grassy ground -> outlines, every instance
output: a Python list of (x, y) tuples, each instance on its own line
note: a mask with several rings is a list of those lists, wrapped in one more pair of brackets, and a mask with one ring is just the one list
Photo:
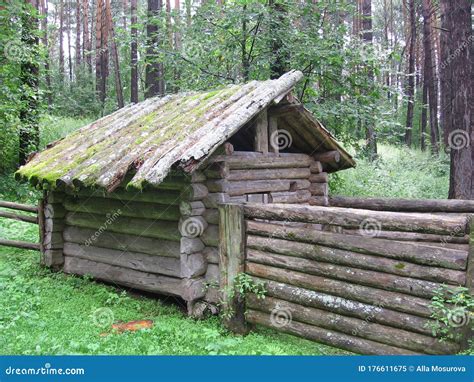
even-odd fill
[[(138, 296), (86, 279), (51, 272), (39, 266), (39, 255), (33, 252), (0, 247), (0, 345), (0, 354), (287, 354), (292, 355), (345, 354), (340, 350), (261, 328), (244, 338), (230, 334), (223, 329), (217, 318), (204, 321), (196, 321), (185, 317), (178, 305), (170, 301)], [(446, 197), (448, 184), (448, 165), (445, 158), (435, 160), (425, 153), (381, 145), (379, 159), (372, 163), (359, 159), (357, 168), (331, 176), (331, 194), (355, 196), (376, 196), (441, 198)], [(24, 202), (34, 202), (40, 195), (26, 186), (15, 183), (11, 175), (0, 176), (0, 199)], [(42, 119), (42, 145), (57, 139), (87, 122), (74, 120), (56, 119), (47, 116)], [(37, 241), (37, 229), (27, 224), (0, 219), (0, 237), (33, 241)], [(152, 328), (137, 332), (122, 334), (110, 333), (110, 321), (126, 321), (152, 318), (155, 324)]]

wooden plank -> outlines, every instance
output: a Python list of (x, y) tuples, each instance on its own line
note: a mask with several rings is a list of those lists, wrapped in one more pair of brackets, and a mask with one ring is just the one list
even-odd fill
[(415, 213), (402, 213), (362, 210), (336, 207), (298, 206), (279, 205), (275, 204), (268, 205), (248, 204), (245, 207), (245, 215), (252, 218), (272, 220), (285, 220), (334, 225), (350, 228), (360, 228), (365, 222), (374, 222), (381, 226), (381, 229), (387, 230), (417, 232), (443, 234), (459, 236), (463, 236), (466, 232), (467, 226), (467, 218), (463, 216), (459, 217), (442, 217), (434, 215)]
[(309, 187), (309, 191), (310, 191), (312, 195), (317, 196), (321, 196), (326, 197), (328, 194), (328, 183), (311, 183)]
[(246, 153), (242, 155), (234, 153), (234, 155), (226, 157), (218, 156), (212, 159), (212, 162), (220, 162), (225, 161), (230, 170), (247, 169), (260, 169), (283, 168), (294, 168), (309, 167), (312, 161), (311, 157), (305, 154), (290, 154), (284, 155), (280, 153), (277, 157), (275, 154), (263, 156), (261, 153), (259, 157), (250, 153)]
[[(287, 325), (276, 327), (279, 331), (294, 335), (331, 346), (347, 350), (352, 352), (364, 354), (391, 355), (418, 354), (417, 353), (407, 350), (352, 336), (338, 332), (325, 329), (315, 326), (302, 323), (292, 319)], [(275, 325), (272, 321), (270, 315), (256, 310), (249, 310), (247, 314), (247, 318), (250, 323), (262, 325), (275, 329)]]
[(263, 169), (241, 170), (231, 170), (226, 178), (227, 180), (231, 181), (254, 180), (259, 180), (302, 179), (308, 179), (311, 173), (310, 174), (309, 168), (302, 167), (298, 168)]
[(284, 191), (294, 191), (303, 189), (307, 189), (311, 186), (309, 180), (286, 179), (282, 179), (280, 180), (260, 180), (238, 181), (217, 180), (213, 181), (208, 181), (209, 192), (222, 192), (226, 193), (230, 196), (239, 196), (247, 194)]
[(299, 191), (277, 192), (270, 192), (270, 198), (269, 203), (301, 203), (309, 201), (311, 197), (311, 192), (308, 190), (297, 190)]
[(390, 274), (430, 281), (441, 284), (445, 283), (459, 286), (465, 284), (465, 272), (430, 266), (425, 266), (383, 257), (358, 253), (326, 246), (299, 242), (290, 240), (283, 240), (275, 238), (257, 236), (250, 234), (247, 237), (247, 246), (252, 249), (300, 258), (354, 267), (354, 268), (364, 270), (364, 269), (378, 271)]
[(328, 173), (324, 172), (320, 172), (322, 173), (311, 174), (308, 179), (312, 183), (327, 183), (328, 181)]
[(281, 312), (282, 314), (286, 313), (292, 320), (339, 332), (401, 348), (417, 352), (431, 354), (451, 354), (456, 353), (459, 349), (459, 345), (451, 342), (441, 342), (434, 337), (411, 332), (404, 330), (374, 323), (369, 320), (363, 320), (338, 314), (315, 308), (307, 307), (272, 297), (267, 297), (264, 299), (258, 299), (253, 295), (249, 295), (247, 302), (248, 308), (269, 314)]
[(448, 200), (432, 199), (409, 199), (387, 198), (364, 198), (335, 196), (330, 198), (331, 206), (354, 208), (366, 209), (383, 211), (410, 212), (474, 212), (474, 201), (470, 200), (458, 200), (452, 199)]
[(93, 229), (70, 226), (65, 228), (63, 235), (65, 241), (72, 242), (78, 244), (84, 244), (90, 241), (94, 246), (122, 251), (138, 252), (152, 255), (172, 257), (178, 258), (180, 253), (180, 243), (175, 241), (142, 237), (138, 237), (134, 235), (115, 233), (104, 231), (100, 235), (96, 235), (97, 231)]
[(249, 233), (296, 241), (322, 245), (361, 253), (397, 259), (423, 265), (427, 265), (457, 270), (466, 270), (467, 252), (444, 248), (427, 246), (422, 244), (406, 242), (400, 242), (383, 239), (376, 239), (362, 236), (348, 235), (330, 232), (316, 231), (310, 228), (300, 228), (253, 221), (247, 221), (247, 228)]
[(33, 205), (22, 204), (13, 202), (3, 201), (0, 200), (0, 206), (1, 208), (5, 208), (22, 211), (27, 212), (37, 213), (38, 211), (38, 207)]
[(267, 109), (263, 109), (257, 116), (254, 123), (255, 129), (254, 151), (259, 152), (263, 154), (267, 154), (269, 145), (268, 128)]
[(37, 251), (40, 251), (40, 244), (38, 243), (33, 243), (21, 241), (12, 240), (8, 240), (0, 238), (0, 245), (3, 246), (13, 247), (18, 248)]
[(239, 333), (248, 333), (248, 329), (245, 317), (245, 303), (243, 297), (238, 292), (234, 290), (234, 281), (237, 276), (245, 271), (245, 223), (242, 205), (228, 204), (219, 208), (220, 220), (219, 252), (221, 275), (221, 281), (220, 286), (223, 291), (223, 303), (224, 309), (228, 309), (232, 314), (230, 318), (224, 320), (224, 323), (229, 330)]
[(69, 256), (65, 256), (64, 271), (66, 273), (81, 275), (90, 275), (96, 279), (146, 291), (176, 296), (182, 296), (183, 294), (181, 279), (172, 277), (153, 274), (107, 264)]
[(71, 191), (65, 190), (70, 195), (82, 197), (92, 197), (130, 201), (154, 203), (169, 205), (178, 205), (185, 196), (179, 191), (171, 191), (159, 190), (138, 192), (134, 192), (118, 189), (111, 193), (107, 193), (101, 190), (91, 189), (82, 189)]
[(181, 277), (180, 266), (180, 259), (176, 258), (152, 255), (135, 252), (127, 252), (113, 249), (89, 246), (66, 242), (63, 251), (65, 256), (69, 256), (121, 267), (137, 270), (139, 271), (177, 277)]
[(247, 263), (246, 269), (249, 274), (258, 277), (288, 284), (311, 290), (334, 295), (339, 297), (362, 302), (373, 305), (389, 307), (394, 310), (404, 313), (408, 313), (422, 317), (429, 318), (432, 313), (430, 307), (430, 300), (423, 298), (407, 295), (403, 293), (388, 291), (376, 288), (332, 279), (332, 278), (311, 275), (295, 271), (288, 272), (288, 270), (255, 263)]
[(0, 218), (3, 218), (15, 220), (29, 223), (38, 224), (38, 217), (36, 216), (32, 216), (17, 214), (1, 211), (0, 212)]
[(312, 160), (310, 164), (310, 172), (313, 174), (318, 174), (322, 172), (323, 170), (321, 162)]

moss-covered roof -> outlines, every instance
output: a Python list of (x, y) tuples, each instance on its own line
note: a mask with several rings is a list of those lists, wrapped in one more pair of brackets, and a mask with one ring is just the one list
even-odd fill
[(52, 189), (59, 187), (99, 187), (110, 191), (120, 184), (129, 172), (133, 171), (134, 175), (126, 187), (140, 189), (147, 184), (155, 186), (162, 182), (175, 164), (191, 173), (197, 165), (264, 108), (290, 91), (295, 84), (303, 75), (299, 72), (292, 71), (278, 79), (259, 82), (253, 81), (246, 84), (229, 86), (222, 89), (208, 92), (178, 94), (148, 99), (141, 103), (129, 105), (78, 130), (63, 139), (52, 144), (45, 150), (37, 154), (25, 165), (20, 168), (16, 174), (17, 178), (29, 181), (38, 187)]

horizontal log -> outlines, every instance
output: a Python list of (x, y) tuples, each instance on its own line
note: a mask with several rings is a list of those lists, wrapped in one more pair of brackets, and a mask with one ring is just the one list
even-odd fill
[(209, 225), (202, 235), (200, 237), (202, 241), (206, 246), (217, 247), (219, 244), (219, 226), (217, 225)]
[(219, 224), (219, 214), (218, 209), (214, 208), (207, 208), (203, 214), (204, 219), (210, 224)]
[(311, 244), (252, 235), (247, 235), (247, 244), (248, 248), (301, 258), (348, 266), (363, 269), (373, 270), (395, 275), (430, 281), (437, 283), (446, 283), (456, 285), (464, 285), (465, 281), (465, 272), (430, 266), (419, 265), (378, 256), (368, 255), (321, 245)]
[(22, 204), (13, 202), (3, 201), (0, 200), (0, 208), (5, 208), (22, 211), (27, 212), (37, 213), (38, 211), (38, 207), (33, 205)]
[(65, 220), (63, 219), (57, 219), (45, 218), (44, 223), (44, 228), (45, 232), (61, 232), (64, 230), (65, 226)]
[(255, 180), (259, 180), (302, 179), (306, 179), (310, 176), (310, 172), (309, 168), (302, 167), (300, 168), (258, 169), (248, 170), (231, 170), (229, 174), (226, 179), (230, 181)]
[(167, 221), (162, 221), (147, 219), (142, 219), (127, 217), (122, 217), (119, 213), (108, 216), (98, 215), (87, 213), (68, 213), (66, 216), (66, 224), (70, 226), (76, 226), (84, 228), (97, 229), (97, 235), (104, 231), (128, 234), (143, 237), (148, 237), (176, 241), (181, 240), (181, 235), (178, 229), (178, 224), (173, 224)]
[(340, 152), (335, 150), (331, 150), (333, 151), (328, 151), (314, 154), (313, 157), (316, 161), (318, 161), (322, 163), (335, 164), (339, 163), (341, 158)]
[[(288, 324), (281, 327), (278, 325), (277, 330), (320, 343), (357, 353), (366, 354), (389, 355), (417, 354), (408, 350), (402, 349), (396, 347), (383, 344), (334, 331), (329, 330), (292, 320)], [(248, 322), (272, 328), (276, 328), (269, 314), (252, 309), (247, 311), (246, 316)]]
[(337, 196), (331, 197), (330, 201), (332, 206), (353, 208), (370, 209), (370, 210), (406, 212), (461, 212), (474, 212), (474, 201), (470, 200), (457, 200), (453, 199), (449, 200), (435, 199), (406, 199), (384, 198), (366, 198), (346, 197)]
[(310, 191), (312, 195), (317, 196), (327, 196), (328, 194), (328, 184), (326, 183), (311, 183), (309, 187), (309, 191)]
[(359, 318), (373, 322), (414, 332), (423, 334), (432, 335), (430, 326), (435, 322), (434, 320), (392, 310), (389, 306), (383, 306), (372, 304), (368, 304), (345, 298), (334, 296), (333, 294), (323, 293), (283, 283), (256, 277), (252, 277), (255, 282), (265, 283), (266, 296), (273, 297), (305, 306), (312, 307), (336, 313), (347, 316)]
[(73, 191), (65, 191), (70, 195), (82, 197), (93, 197), (111, 199), (115, 199), (125, 201), (129, 201), (155, 203), (169, 205), (179, 205), (182, 199), (189, 195), (184, 195), (179, 191), (169, 191), (159, 190), (138, 192), (126, 191), (122, 189), (118, 189), (111, 193), (107, 193), (101, 190), (85, 189), (82, 189)]
[(45, 201), (47, 203), (53, 204), (54, 203), (62, 203), (64, 200), (66, 196), (66, 193), (62, 192), (59, 192), (49, 191), (46, 196)]
[(180, 259), (178, 258), (152, 255), (135, 252), (122, 251), (113, 249), (82, 245), (66, 242), (64, 245), (63, 252), (65, 256), (70, 256), (97, 262), (136, 270), (151, 273), (177, 277), (181, 277), (180, 266)]
[(219, 205), (227, 203), (243, 203), (247, 202), (247, 198), (246, 195), (238, 196), (229, 196), (228, 194), (224, 193), (209, 193), (209, 195), (202, 200), (206, 207), (209, 208), (218, 208)]
[(327, 206), (329, 205), (328, 198), (327, 196), (313, 196), (308, 200), (309, 205), (316, 206)]
[(40, 249), (40, 244), (38, 243), (33, 243), (21, 241), (12, 240), (8, 240), (0, 238), (0, 246), (3, 246), (12, 247), (30, 250), (39, 251)]
[(247, 272), (251, 275), (284, 283), (320, 292), (327, 293), (340, 297), (380, 306), (384, 306), (397, 311), (411, 314), (423, 317), (430, 317), (432, 313), (430, 307), (430, 300), (408, 295), (402, 293), (383, 290), (377, 288), (354, 284), (325, 277), (310, 275), (296, 271), (288, 272), (287, 270), (266, 265), (254, 263), (247, 263)]
[(155, 187), (156, 189), (161, 190), (181, 190), (189, 185), (189, 180), (187, 177), (181, 176), (167, 176), (159, 185)]
[(340, 234), (329, 232), (315, 231), (311, 229), (303, 228), (295, 228), (260, 222), (252, 221), (247, 221), (247, 229), (249, 233), (268, 236), (272, 237), (323, 245), (327, 246), (366, 254), (386, 257), (411, 262), (416, 264), (427, 265), (457, 270), (465, 270), (466, 266), (467, 256), (467, 252), (437, 247), (432, 247), (416, 243), (400, 242), (383, 239), (377, 239), (360, 236)]
[(192, 238), (182, 237), (180, 241), (180, 253), (183, 254), (191, 254), (201, 252), (204, 248), (205, 246), (203, 242), (200, 238)]
[(206, 210), (206, 208), (203, 202), (201, 201), (187, 202), (189, 201), (182, 201), (179, 206), (179, 210), (182, 216), (198, 216), (203, 215)]
[(45, 218), (58, 219), (63, 219), (66, 215), (67, 211), (63, 205), (63, 204), (56, 203), (50, 204), (48, 203), (44, 205), (44, 210), (43, 210)]
[(219, 264), (219, 253), (218, 248), (214, 247), (205, 247), (203, 251), (203, 255), (204, 254), (206, 258), (208, 263), (213, 264)]
[(63, 235), (65, 241), (83, 245), (87, 242), (91, 242), (94, 246), (113, 249), (122, 251), (137, 252), (143, 253), (151, 255), (173, 257), (178, 258), (180, 253), (180, 244), (175, 241), (156, 239), (145, 237), (139, 237), (132, 235), (117, 233), (111, 233), (106, 231), (98, 235), (96, 230), (70, 226), (65, 228)]
[(115, 212), (120, 210), (120, 215), (124, 216), (148, 219), (154, 219), (178, 222), (181, 216), (179, 208), (177, 206), (163, 205), (158, 204), (128, 201), (124, 202), (117, 200), (90, 197), (92, 198), (76, 198), (68, 197), (64, 202), (64, 206), (68, 212), (81, 212), (104, 215), (116, 213)]
[(341, 226), (347, 228), (360, 228), (369, 221), (385, 230), (418, 232), (450, 235), (456, 233), (455, 236), (464, 236), (467, 228), (467, 217), (439, 217), (434, 215), (414, 213), (401, 213), (363, 210), (334, 207), (300, 206), (276, 205), (278, 204), (266, 205), (249, 205), (245, 205), (245, 213), (248, 217), (272, 220), (285, 220), (334, 225)]
[(219, 285), (220, 279), (220, 275), (219, 266), (216, 264), (209, 264), (207, 268), (206, 274), (205, 276), (206, 282), (213, 284)]
[(285, 168), (309, 167), (312, 160), (307, 154), (276, 154), (270, 153), (266, 155), (254, 153), (236, 154), (235, 151), (233, 156), (217, 156), (209, 162), (225, 162), (231, 170), (236, 169), (234, 170), (241, 169), (243, 170), (248, 169), (262, 169)]
[(0, 211), (0, 218), (3, 218), (15, 220), (29, 223), (38, 224), (38, 220), (37, 216), (31, 216), (19, 214), (10, 213), (8, 212)]
[(374, 271), (361, 269), (350, 266), (346, 266), (338, 265), (291, 256), (287, 256), (251, 249), (247, 249), (247, 260), (254, 263), (292, 270), (308, 274), (319, 276), (326, 276), (330, 278), (390, 291), (399, 292), (427, 299), (431, 299), (435, 294), (436, 290), (442, 288), (443, 284), (434, 283), (429, 281), (422, 280)]
[(238, 196), (248, 194), (276, 191), (292, 191), (309, 188), (310, 184), (308, 180), (293, 180), (284, 179), (280, 180), (266, 180), (244, 181), (236, 181), (234, 182), (225, 180), (209, 181), (207, 183), (210, 192), (223, 192), (228, 194), (231, 196)]
[(311, 183), (327, 183), (328, 181), (328, 173), (324, 172), (320, 172), (322, 173), (311, 174), (308, 179)]
[(311, 161), (310, 167), (310, 172), (313, 174), (317, 174), (322, 172), (323, 170), (321, 162), (315, 161)]
[(183, 198), (190, 201), (196, 201), (204, 199), (208, 194), (208, 189), (205, 184), (199, 183), (195, 183), (188, 185), (182, 192)]
[(64, 244), (62, 232), (45, 232), (43, 236), (43, 239), (42, 244), (45, 250), (46, 249), (59, 249), (63, 248), (63, 242)]
[(83, 275), (90, 275), (96, 279), (137, 289), (151, 292), (177, 296), (183, 296), (183, 291), (181, 279), (149, 273), (88, 260), (69, 256), (64, 256), (64, 273)]
[(207, 179), (223, 179), (227, 178), (230, 172), (229, 168), (226, 164), (225, 162), (215, 162), (206, 167), (203, 171)]
[(193, 183), (203, 183), (208, 179), (202, 171), (195, 171), (191, 174), (190, 178), (190, 182)]
[(264, 299), (257, 299), (255, 295), (249, 295), (246, 301), (249, 308), (255, 310), (269, 314), (277, 312), (286, 313), (288, 318), (300, 322), (366, 339), (400, 348), (422, 353), (435, 354), (452, 354), (459, 351), (459, 345), (449, 342), (442, 342), (432, 337), (382, 325), (368, 321), (342, 315), (314, 308), (307, 307), (271, 297), (267, 297)]
[(311, 192), (308, 190), (298, 190), (298, 191), (270, 192), (270, 198), (269, 203), (301, 203), (309, 201), (311, 197)]

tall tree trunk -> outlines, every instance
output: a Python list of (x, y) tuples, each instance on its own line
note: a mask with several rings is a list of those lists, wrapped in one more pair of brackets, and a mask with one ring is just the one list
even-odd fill
[(148, 0), (147, 31), (147, 43), (145, 84), (146, 82), (145, 98), (149, 98), (158, 95), (164, 95), (163, 64), (159, 60), (159, 51), (158, 22), (159, 15), (162, 8), (162, 0)]
[(124, 107), (123, 92), (120, 71), (120, 66), (118, 52), (116, 44), (115, 36), (115, 32), (111, 13), (111, 9), (110, 0), (106, 0), (106, 5), (105, 3), (108, 29), (108, 33), (110, 41), (112, 57), (114, 64), (115, 85), (116, 91), (117, 102), (118, 108)]
[(108, 26), (105, 5), (105, 0), (97, 0), (96, 23), (96, 90), (103, 109), (106, 96), (106, 89), (108, 73), (108, 47), (107, 43), (108, 39)]
[(428, 100), (428, 85), (426, 79), (426, 73), (425, 68), (423, 68), (422, 87), (422, 105), (420, 125), (420, 142), (421, 150), (424, 151), (426, 150), (426, 132), (427, 122)]
[(242, 77), (243, 81), (247, 82), (249, 80), (250, 66), (249, 58), (247, 52), (247, 44), (248, 32), (247, 21), (248, 23), (247, 14), (247, 5), (243, 3), (242, 7), (241, 30), (241, 39), (240, 43), (241, 47), (241, 57), (242, 73)]
[(473, 125), (474, 120), (472, 99), (474, 99), (474, 72), (473, 68), (474, 56), (472, 45), (473, 35), (472, 31), (471, 0), (440, 0), (442, 26), (441, 39), (441, 69), (442, 121), (447, 138), (447, 142), (451, 157), (449, 197), (459, 199), (474, 199), (473, 171), (474, 155), (473, 145), (474, 139)]
[(415, 94), (415, 55), (416, 33), (416, 23), (415, 0), (409, 0), (409, 12), (410, 26), (409, 31), (410, 31), (408, 55), (408, 60), (407, 83), (406, 91), (408, 102), (407, 108), (406, 121), (405, 144), (410, 147), (412, 143), (413, 121), (414, 110)]
[(128, 2), (127, 0), (123, 0), (122, 3), (123, 13), (122, 17), (123, 23), (123, 25), (124, 33), (127, 29), (127, 24), (128, 6)]
[(51, 77), (50, 72), (50, 59), (48, 37), (48, 2), (45, 0), (41, 0), (42, 24), (42, 43), (44, 47), (46, 54), (44, 65), (45, 75), (46, 91), (48, 106), (49, 109), (52, 105), (53, 101), (52, 96)]
[(83, 14), (83, 59), (86, 63), (88, 67), (90, 73), (92, 73), (92, 57), (91, 52), (92, 48), (91, 43), (91, 37), (89, 33), (89, 7), (88, 0), (82, 0)]
[(71, 46), (71, 4), (69, 1), (67, 4), (67, 30), (68, 50), (68, 57), (69, 77), (69, 81), (72, 85), (73, 77), (72, 61)]
[(133, 104), (138, 102), (138, 84), (137, 53), (137, 38), (138, 34), (137, 25), (137, 0), (131, 0), (131, 62), (131, 91), (130, 100)]
[[(19, 164), (22, 165), (26, 163), (29, 153), (38, 149), (39, 143), (38, 110), (38, 99), (39, 95), (38, 88), (38, 83), (39, 65), (37, 60), (38, 52), (38, 20), (36, 15), (29, 7), (25, 7), (21, 13), (21, 37), (22, 43), (30, 48), (32, 54), (22, 58), (20, 66), (20, 80), (24, 90), (21, 96), (21, 103), (19, 117), (21, 123), (19, 133)], [(26, 4), (38, 11), (39, 7), (38, 0), (26, 0)]]
[(430, 135), (431, 141), (431, 149), (432, 153), (437, 154), (439, 150), (439, 139), (438, 116), (438, 103), (437, 82), (435, 74), (435, 67), (433, 59), (433, 52), (431, 18), (431, 14), (433, 11), (431, 0), (423, 0), (423, 25), (424, 59), (424, 83), (428, 87), (429, 101)]
[(59, 32), (58, 30), (59, 38), (59, 66), (60, 82), (63, 83), (64, 79), (64, 46), (63, 48), (64, 41), (63, 37), (64, 31), (64, 0), (60, 0), (59, 8)]
[(273, 79), (278, 78), (289, 70), (290, 62), (289, 54), (285, 46), (283, 36), (288, 23), (288, 16), (287, 5), (277, 0), (269, 0), (270, 14), (270, 27), (271, 45), (270, 47), (272, 55), (270, 62), (270, 77)]
[(76, 53), (75, 51), (76, 61), (76, 74), (79, 69), (79, 67), (81, 63), (81, 1), (76, 1), (76, 38), (75, 45)]

